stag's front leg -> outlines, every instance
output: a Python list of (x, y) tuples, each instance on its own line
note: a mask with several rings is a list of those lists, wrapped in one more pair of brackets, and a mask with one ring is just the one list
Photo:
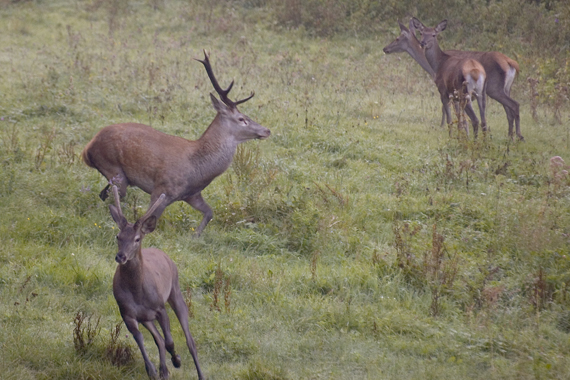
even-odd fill
[(202, 197), (200, 192), (196, 194), (185, 199), (183, 199), (195, 209), (203, 213), (203, 218), (201, 222), (196, 231), (196, 237), (199, 237), (202, 232), (206, 226), (213, 217), (213, 212), (211, 208), (205, 201)]
[(174, 367), (179, 368), (181, 365), (181, 361), (180, 356), (176, 354), (175, 349), (174, 341), (170, 329), (170, 322), (165, 308), (157, 317), (160, 326), (163, 332), (166, 350), (170, 353)]
[(200, 380), (204, 379), (198, 359), (197, 355), (197, 351), (195, 342), (189, 330), (189, 320), (188, 309), (182, 294), (179, 287), (174, 287), (170, 297), (168, 301), (177, 316), (185, 335), (187, 346), (190, 352), (197, 370), (198, 376)]
[(143, 335), (138, 328), (138, 324), (137, 320), (124, 318), (125, 325), (135, 340), (140, 350), (144, 360), (145, 364), (145, 368), (148, 375), (151, 379), (156, 379), (158, 374), (157, 373), (156, 368), (149, 358), (146, 350), (144, 346)]
[(143, 324), (149, 331), (152, 335), (157, 346), (159, 351), (159, 357), (160, 363), (159, 362), (160, 379), (168, 379), (169, 373), (166, 363), (166, 352), (165, 347), (164, 340), (160, 334), (156, 327), (152, 321), (143, 322)]

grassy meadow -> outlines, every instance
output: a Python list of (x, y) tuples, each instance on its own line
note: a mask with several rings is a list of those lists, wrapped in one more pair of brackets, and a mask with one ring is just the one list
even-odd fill
[[(232, 100), (256, 93), (240, 110), (273, 132), (269, 139), (241, 144), (230, 168), (202, 192), (215, 215), (200, 238), (191, 237), (202, 216), (184, 202), (170, 205), (143, 244), (164, 249), (179, 267), (180, 283), (191, 312), (190, 326), (207, 379), (567, 379), (570, 372), (570, 170), (556, 155), (570, 164), (570, 111), (568, 107), (568, 45), (547, 56), (528, 37), (501, 39), (485, 33), (480, 46), (451, 27), (442, 33), (443, 48), (497, 49), (517, 60), (522, 67), (511, 94), (521, 105), (521, 129), (526, 142), (511, 141), (507, 135), (507, 120), (501, 104), (489, 99), (487, 117), (492, 134), (477, 140), (461, 138), (440, 127), (441, 103), (430, 77), (407, 55), (385, 55), (381, 49), (398, 35), (397, 15), (365, 33), (351, 28), (322, 36), (306, 26), (280, 22), (269, 2), (61, 0), (53, 1), (0, 1), (0, 364), (0, 379), (147, 379), (143, 361), (136, 344), (123, 325), (111, 290), (117, 230), (105, 203), (97, 197), (107, 180), (80, 160), (81, 149), (104, 125), (137, 121), (188, 139), (197, 139), (216, 115), (208, 96), (213, 89), (202, 65), (195, 61), (206, 48), (221, 86), (235, 78)], [(170, 312), (172, 329), (183, 368), (169, 366), (172, 379), (198, 378), (176, 317)], [(131, 187), (122, 207), (130, 222), (147, 211), (149, 195)], [(158, 352), (150, 335), (143, 329), (152, 361), (158, 363)], [(425, 25), (434, 26), (445, 14), (424, 20)], [(557, 15), (567, 28), (569, 20)]]

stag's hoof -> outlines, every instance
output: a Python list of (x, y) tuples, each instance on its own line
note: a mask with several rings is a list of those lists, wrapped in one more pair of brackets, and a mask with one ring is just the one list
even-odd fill
[(152, 363), (145, 363), (145, 368), (148, 375), (151, 379), (156, 379), (158, 378), (158, 374), (155, 367)]
[(161, 365), (160, 370), (160, 379), (168, 379), (169, 377), (169, 372), (166, 365), (165, 364), (163, 368)]
[(181, 360), (179, 355), (173, 355), (172, 358), (172, 363), (175, 368), (180, 368), (181, 364)]

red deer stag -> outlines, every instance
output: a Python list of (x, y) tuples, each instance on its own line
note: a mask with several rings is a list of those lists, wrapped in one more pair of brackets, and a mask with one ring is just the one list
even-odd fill
[[(514, 100), (510, 96), (511, 87), (519, 70), (519, 64), (500, 52), (458, 51), (460, 50), (445, 50), (444, 52), (452, 56), (461, 56), (475, 59), (483, 65), (487, 76), (487, 82), (486, 93), (488, 96), (502, 104), (507, 116), (509, 128), (509, 137), (513, 138), (513, 128), (515, 123), (517, 136), (522, 142), (524, 139), (520, 131), (519, 104)], [(383, 49), (386, 54), (403, 52), (407, 52), (430, 75), (435, 79), (435, 73), (427, 61), (423, 50), (420, 45), (420, 43), (416, 37), (412, 18), (408, 29), (399, 22), (401, 33), (397, 38)], [(474, 112), (468, 108), (466, 110), (467, 115), (473, 120)], [(445, 115), (445, 109), (441, 125), (443, 126)]]
[[(136, 186), (151, 195), (150, 203), (153, 204), (161, 194), (165, 194), (165, 200), (156, 208), (154, 215), (158, 218), (167, 206), (176, 201), (185, 201), (204, 215), (195, 235), (199, 236), (213, 216), (212, 210), (201, 195), (201, 191), (230, 166), (238, 144), (253, 139), (264, 139), (270, 136), (270, 130), (252, 120), (237, 109), (238, 105), (252, 98), (254, 94), (240, 101), (233, 101), (227, 98), (234, 81), (224, 91), (218, 83), (214, 75), (208, 56), (204, 50), (205, 60), (199, 60), (204, 66), (214, 88), (220, 97), (221, 101), (210, 93), (212, 103), (217, 115), (199, 139), (194, 141), (162, 133), (146, 125), (130, 123), (107, 126), (97, 133), (82, 152), (82, 158), (88, 166), (95, 168), (113, 184), (119, 185), (120, 196), (125, 196), (127, 186)], [(107, 196), (108, 186), (99, 195), (104, 200)]]
[[(185, 334), (186, 342), (195, 364), (199, 379), (204, 379), (199, 365), (195, 343), (190, 333), (188, 323), (188, 310), (179, 286), (177, 266), (163, 251), (156, 248), (141, 249), (142, 240), (146, 234), (153, 232), (158, 218), (152, 214), (165, 201), (166, 195), (162, 194), (151, 206), (144, 216), (137, 220), (134, 224), (128, 223), (121, 210), (117, 186), (113, 186), (115, 205), (109, 205), (110, 212), (120, 231), (117, 236), (118, 252), (115, 259), (118, 264), (113, 281), (113, 293), (119, 307), (121, 315), (125, 324), (135, 340), (143, 356), (147, 373), (153, 379), (157, 377), (157, 372), (144, 347), (143, 336), (139, 328), (139, 323), (143, 324), (151, 333), (158, 347), (160, 361), (159, 370), (161, 379), (167, 379), (169, 375), (166, 363), (166, 351), (170, 352), (173, 365), (178, 369), (181, 364), (180, 356), (176, 354), (168, 316), (165, 306), (166, 301), (170, 304), (178, 319)], [(156, 319), (165, 335), (163, 339), (154, 323)]]
[[(479, 107), (483, 132), (487, 130), (485, 114), (485, 98), (486, 74), (482, 65), (476, 60), (468, 57), (454, 56), (444, 53), (440, 48), (437, 41), (437, 35), (446, 28), (447, 20), (443, 21), (434, 28), (426, 28), (417, 18), (413, 18), (413, 24), (420, 32), (422, 36), (421, 45), (425, 50), (425, 57), (436, 74), (435, 78), (435, 82), (439, 90), (442, 103), (446, 104), (455, 92), (465, 92), (467, 104), (471, 103), (471, 99), (475, 94)], [(478, 131), (478, 120), (474, 116), (473, 123), (474, 136), (477, 137)], [(448, 107), (445, 107), (448, 125), (451, 125), (451, 115)], [(460, 102), (454, 101), (457, 110)]]

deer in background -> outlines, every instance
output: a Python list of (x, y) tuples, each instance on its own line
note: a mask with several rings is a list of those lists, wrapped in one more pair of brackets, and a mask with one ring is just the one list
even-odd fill
[[(158, 347), (160, 361), (159, 370), (161, 379), (167, 379), (169, 375), (165, 359), (167, 350), (171, 355), (172, 363), (178, 369), (181, 365), (180, 357), (176, 354), (170, 328), (169, 318), (165, 306), (166, 301), (170, 304), (176, 315), (185, 334), (186, 342), (196, 367), (199, 379), (203, 379), (197, 356), (195, 343), (190, 333), (188, 323), (188, 309), (179, 286), (177, 266), (163, 251), (156, 248), (140, 248), (145, 235), (153, 232), (158, 218), (152, 214), (165, 200), (165, 194), (161, 194), (144, 215), (133, 224), (128, 223), (121, 210), (119, 193), (117, 187), (113, 186), (115, 205), (109, 205), (110, 212), (120, 231), (117, 236), (118, 252), (115, 259), (118, 264), (113, 281), (113, 292), (123, 320), (138, 345), (144, 360), (147, 374), (153, 379), (157, 377), (157, 372), (144, 347), (143, 336), (138, 327), (140, 322), (150, 331)], [(164, 340), (154, 324), (155, 319), (159, 323), (164, 335)]]
[[(502, 104), (507, 116), (509, 127), (509, 137), (513, 138), (513, 128), (515, 123), (517, 136), (520, 140), (524, 140), (520, 130), (519, 104), (514, 100), (510, 96), (511, 87), (519, 70), (518, 63), (500, 52), (485, 52), (473, 51), (445, 50), (444, 53), (454, 56), (461, 56), (477, 59), (483, 66), (487, 76), (486, 94), (497, 101)], [(392, 53), (407, 52), (430, 75), (435, 79), (435, 73), (427, 61), (423, 50), (416, 36), (412, 18), (408, 29), (399, 22), (401, 33), (397, 38), (383, 49), (386, 54)], [(469, 104), (466, 109), (467, 115), (473, 120), (474, 113)], [(445, 115), (445, 109), (441, 124), (443, 126)]]
[[(136, 186), (151, 195), (150, 204), (154, 204), (162, 193), (166, 198), (154, 209), (154, 214), (158, 219), (166, 207), (176, 201), (184, 201), (203, 214), (202, 220), (196, 231), (196, 236), (200, 235), (213, 216), (212, 210), (201, 195), (201, 191), (230, 166), (238, 144), (253, 139), (264, 139), (270, 136), (270, 130), (262, 126), (240, 112), (236, 107), (253, 97), (254, 93), (244, 99), (237, 101), (229, 100), (228, 95), (234, 83), (233, 80), (226, 89), (222, 89), (215, 77), (208, 56), (204, 50), (204, 60), (197, 60), (203, 64), (214, 88), (220, 97), (220, 102), (214, 95), (210, 94), (212, 104), (217, 113), (216, 117), (198, 140), (193, 141), (160, 132), (147, 125), (130, 123), (107, 126), (98, 132), (92, 140), (87, 144), (82, 153), (83, 161), (89, 166), (97, 169), (110, 183), (119, 186), (119, 193), (123, 198), (126, 194), (127, 186)], [(109, 184), (100, 194), (101, 199), (106, 200)]]
[[(413, 18), (413, 24), (415, 28), (419, 30), (422, 36), (421, 45), (425, 51), (425, 57), (436, 74), (435, 79), (436, 84), (440, 93), (441, 100), (444, 105), (457, 93), (464, 94), (466, 101), (465, 108), (468, 109), (467, 104), (471, 104), (471, 100), (474, 94), (478, 103), (480, 112), (482, 129), (485, 133), (487, 129), (485, 114), (485, 98), (486, 74), (482, 65), (476, 60), (468, 57), (454, 56), (444, 53), (440, 48), (437, 41), (437, 35), (446, 28), (447, 20), (443, 21), (434, 28), (426, 28), (417, 18)], [(477, 137), (478, 131), (478, 121), (476, 117), (473, 120), (474, 137)], [(445, 107), (448, 125), (451, 125), (451, 116), (448, 105)], [(455, 109), (459, 112), (459, 102), (454, 99)], [(468, 128), (465, 129), (468, 134)]]
[[(400, 22), (398, 22), (400, 29), (400, 35), (392, 42), (383, 48), (384, 53), (389, 54), (394, 53), (407, 52), (435, 81), (436, 73), (427, 60), (425, 56), (424, 51), (420, 44), (420, 42), (416, 37), (412, 19), (410, 20), (409, 29)], [(440, 127), (443, 127), (447, 114), (446, 107), (449, 107), (449, 102), (448, 100), (442, 103), (442, 117)], [(468, 103), (465, 110), (473, 123), (476, 118), (476, 116), (471, 103)]]

